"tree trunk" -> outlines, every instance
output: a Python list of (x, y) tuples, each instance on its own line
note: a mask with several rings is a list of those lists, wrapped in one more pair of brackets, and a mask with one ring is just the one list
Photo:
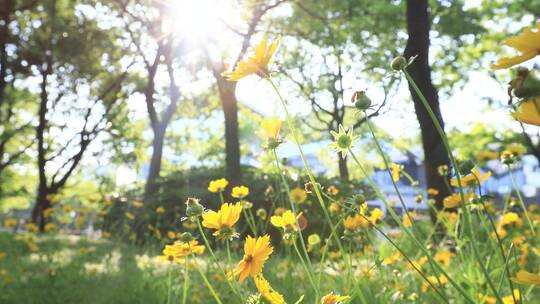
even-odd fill
[[(444, 127), (439, 105), (438, 94), (436, 89), (432, 83), (429, 62), (429, 50), (430, 40), (429, 36), (430, 26), (430, 20), (428, 10), (428, 0), (407, 0), (407, 28), (409, 37), (404, 55), (407, 59), (413, 56), (418, 56), (413, 63), (407, 70), (418, 86), (426, 98), (432, 110), (435, 114), (440, 124)], [(414, 103), (416, 115), (420, 125), (422, 143), (424, 151), (424, 163), (426, 176), (427, 186), (438, 190), (439, 192), (435, 199), (437, 209), (442, 209), (444, 197), (448, 196), (450, 193), (445, 184), (444, 178), (439, 175), (437, 168), (441, 165), (445, 165), (449, 166), (449, 158), (442, 139), (437, 132), (434, 124), (418, 96), (409, 83), (409, 89), (411, 93)]]
[(225, 153), (226, 151), (225, 164), (226, 176), (232, 185), (236, 185), (240, 182), (241, 178), (240, 151), (239, 145), (238, 124), (237, 101), (235, 94), (236, 82), (231, 82), (226, 80), (222, 77), (218, 76), (217, 80), (220, 97), (224, 113), (225, 127)]
[(342, 153), (340, 152), (338, 152), (339, 166), (339, 170), (340, 178), (344, 181), (349, 181), (349, 173), (347, 165), (347, 158), (342, 158)]
[(151, 160), (149, 168), (148, 175), (145, 187), (145, 195), (144, 200), (146, 201), (151, 200), (154, 195), (158, 190), (158, 186), (156, 182), (160, 175), (162, 155), (163, 155), (163, 148), (166, 128), (166, 124), (165, 126), (159, 126), (154, 132), (154, 137), (152, 141), (152, 153)]
[(32, 221), (38, 225), (40, 232), (43, 232), (46, 224), (46, 219), (43, 215), (44, 210), (48, 209), (48, 208), (52, 207), (52, 204), (48, 197), (51, 194), (55, 193), (49, 189), (46, 184), (44, 184), (40, 181), (38, 188), (38, 194), (37, 192), (36, 202), (32, 211)]

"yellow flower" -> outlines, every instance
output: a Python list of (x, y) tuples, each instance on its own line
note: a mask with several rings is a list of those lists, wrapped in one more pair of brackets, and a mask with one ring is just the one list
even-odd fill
[(259, 292), (263, 297), (265, 299), (271, 304), (284, 304), (286, 303), (283, 296), (274, 290), (273, 289), (270, 285), (268, 281), (261, 275), (263, 274), (259, 274), (254, 277), (254, 282), (256, 287)]
[(503, 304), (515, 304), (514, 299), (514, 298), (519, 299), (520, 299), (520, 294), (519, 289), (514, 289), (513, 292), (513, 296), (511, 295), (506, 296), (502, 298), (503, 302)]
[(480, 161), (492, 160), (497, 159), (498, 155), (498, 153), (494, 151), (479, 151), (476, 155), (476, 159)]
[(245, 186), (236, 186), (238, 187), (234, 187), (232, 190), (231, 196), (235, 198), (242, 199), (246, 197), (249, 193), (249, 188)]
[(529, 99), (521, 102), (519, 106), (518, 111), (511, 113), (512, 117), (521, 122), (527, 124), (533, 125), (540, 126), (540, 97), (537, 96), (533, 99)]
[(161, 207), (157, 207), (155, 211), (156, 211), (157, 214), (164, 214), (165, 212), (165, 208), (160, 206)]
[(136, 208), (140, 208), (144, 205), (143, 202), (139, 201), (135, 201), (131, 202), (131, 205)]
[[(487, 171), (489, 172), (483, 174), (478, 167), (474, 167), (469, 174), (465, 175), (466, 176), (461, 176), (461, 183), (463, 187), (473, 187), (486, 181), (491, 175), (491, 171)], [(455, 177), (451, 179), (451, 185), (455, 187), (459, 186), (457, 178), (455, 178)]]
[(401, 254), (399, 252), (395, 252), (395, 253), (388, 257), (383, 260), (383, 264), (389, 266), (387, 265), (391, 265), (397, 262), (401, 258)]
[(520, 227), (523, 225), (523, 221), (519, 216), (517, 213), (513, 212), (506, 212), (501, 219), (501, 223), (503, 226), (510, 225), (514, 225), (518, 227)]
[(28, 247), (29, 251), (34, 253), (38, 251), (39, 249), (39, 248), (36, 243), (35, 243), (31, 241), (30, 241), (26, 243)]
[(411, 212), (412, 213), (406, 214), (404, 214), (402, 220), (403, 221), (403, 225), (408, 228), (412, 227), (412, 223), (411, 218), (409, 215), (411, 215), (413, 218), (414, 219), (415, 214)]
[(304, 203), (307, 199), (307, 195), (304, 190), (298, 187), (296, 187), (290, 191), (290, 196), (291, 200), (295, 203), (300, 204)]
[(44, 227), (44, 231), (47, 232), (51, 232), (57, 229), (57, 225), (53, 223), (47, 223)]
[(242, 282), (249, 276), (254, 277), (261, 272), (265, 262), (273, 251), (273, 248), (270, 244), (270, 237), (266, 235), (256, 239), (250, 236), (247, 236), (244, 246), (244, 255), (242, 260), (238, 264), (235, 270), (234, 269), (234, 274), (239, 276), (239, 281)]
[(336, 295), (332, 292), (329, 293), (321, 298), (321, 304), (337, 304), (350, 298), (350, 296), (342, 296)]
[(434, 197), (438, 195), (439, 194), (439, 190), (438, 190), (434, 188), (428, 188), (427, 191), (428, 196), (430, 197)]
[(339, 213), (339, 212), (341, 208), (339, 204), (335, 202), (332, 202), (329, 207), (328, 209), (330, 213), (334, 215), (338, 213)]
[[(455, 193), (445, 198), (443, 201), (444, 208), (448, 209), (457, 207), (461, 205), (461, 197), (460, 193)], [(475, 193), (471, 192), (467, 193), (465, 193), (464, 196), (465, 203), (469, 202), (471, 199), (475, 197)]]
[(374, 208), (371, 212), (369, 217), (369, 221), (373, 223), (374, 224), (376, 224), (378, 220), (383, 218), (384, 217), (384, 213), (381, 209), (377, 208)]
[(71, 206), (69, 205), (64, 205), (63, 208), (63, 212), (65, 213), (69, 213), (73, 210)]
[(219, 212), (211, 211), (202, 214), (203, 219), (202, 224), (205, 228), (216, 229), (213, 235), (225, 239), (230, 238), (235, 235), (233, 227), (239, 219), (242, 209), (242, 207), (240, 203), (233, 204), (225, 203), (221, 205)]
[(126, 218), (128, 218), (130, 220), (134, 220), (135, 217), (133, 213), (129, 212), (126, 212), (125, 214)]
[(188, 242), (176, 242), (172, 245), (166, 245), (162, 252), (163, 254), (159, 259), (166, 260), (171, 262), (178, 263), (183, 262), (183, 258), (189, 255), (194, 254), (199, 254), (197, 255), (203, 254), (205, 250), (205, 246), (199, 245), (197, 240), (192, 240)]
[(521, 54), (517, 56), (506, 58), (501, 58), (496, 64), (492, 64), (491, 68), (496, 70), (501, 69), (508, 68), (526, 61), (533, 58), (540, 53), (540, 22), (536, 24), (534, 31), (529, 27), (523, 29), (523, 32), (516, 36), (507, 39), (504, 43), (505, 44), (519, 51)]
[(511, 279), (515, 282), (520, 284), (531, 285), (540, 286), (540, 275), (531, 273), (523, 270), (521, 270), (516, 273), (516, 277)]
[(437, 252), (434, 257), (434, 260), (441, 263), (446, 267), (447, 267), (450, 265), (451, 259), (453, 255), (450, 251), (446, 250), (442, 250), (442, 251)]
[(52, 208), (48, 208), (43, 211), (43, 217), (45, 218), (49, 218), (53, 215), (54, 211), (54, 209)]
[(278, 142), (278, 139), (282, 124), (282, 122), (278, 117), (274, 116), (272, 116), (262, 121), (260, 126), (260, 130), (258, 134), (266, 143), (274, 142)]
[[(448, 279), (446, 276), (442, 275), (438, 278), (434, 276), (428, 276), (427, 278), (430, 283), (434, 286), (443, 286), (447, 284), (448, 283)], [(431, 286), (428, 282), (424, 282), (422, 289), (423, 292), (426, 292)]]
[(335, 186), (333, 185), (329, 187), (328, 186), (327, 192), (329, 195), (333, 195), (334, 196), (338, 194), (339, 193), (339, 189)]
[(4, 226), (7, 228), (12, 228), (16, 226), (18, 222), (17, 219), (13, 218), (9, 218), (4, 221)]
[(167, 233), (167, 237), (172, 240), (176, 239), (176, 233), (172, 231), (168, 231)]
[(268, 65), (273, 55), (276, 51), (280, 43), (281, 39), (279, 36), (275, 41), (269, 44), (266, 39), (261, 40), (261, 42), (255, 47), (253, 56), (250, 57), (243, 61), (239, 62), (233, 71), (221, 73), (227, 80), (236, 81), (253, 74), (260, 76), (262, 78), (268, 78), (269, 76)]
[(527, 152), (527, 148), (522, 145), (518, 143), (515, 143), (510, 145), (505, 149), (515, 155), (520, 156), (526, 153)]
[(30, 232), (36, 232), (40, 229), (39, 228), (35, 223), (27, 223), (26, 225), (25, 223), (25, 228)]
[(208, 188), (209, 191), (215, 193), (224, 191), (228, 184), (228, 182), (225, 178), (221, 178), (221, 179), (210, 181)]
[(401, 166), (395, 163), (393, 163), (391, 164), (392, 174), (392, 178), (394, 182), (396, 182), (400, 179), (401, 167)]
[(302, 216), (302, 213), (300, 213), (295, 217), (293, 212), (291, 210), (287, 210), (281, 215), (276, 215), (271, 217), (271, 222), (275, 227), (282, 228), (286, 230), (292, 229), (296, 229), (297, 227), (296, 223), (298, 219)]

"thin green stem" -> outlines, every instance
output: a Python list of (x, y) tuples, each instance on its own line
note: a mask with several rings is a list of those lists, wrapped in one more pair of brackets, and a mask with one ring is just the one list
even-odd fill
[(316, 297), (314, 298), (318, 299), (320, 294), (319, 288), (315, 282), (310, 269), (308, 269), (308, 265), (305, 263), (301, 253), (300, 252), (297, 245), (295, 240), (293, 240), (293, 246), (297, 254), (306, 273), (311, 284), (315, 291)]
[(182, 304), (186, 304), (187, 302), (187, 297), (189, 282), (189, 256), (186, 257), (185, 265), (184, 276), (184, 280), (182, 296)]
[(172, 275), (171, 265), (168, 265), (169, 269), (168, 270), (168, 287), (167, 300), (167, 304), (171, 303), (170, 302), (171, 295)]
[(210, 291), (215, 300), (218, 304), (223, 304), (219, 297), (217, 293), (212, 286), (212, 285), (208, 280), (206, 276), (202, 270), (198, 266), (198, 264), (194, 261), (195, 268), (196, 268), (203, 280)]
[(519, 189), (515, 180), (514, 176), (510, 167), (508, 165), (509, 174), (511, 178), (512, 183), (515, 190), (515, 192), (518, 198), (518, 202), (520, 203), (520, 207), (521, 207), (527, 220), (529, 226), (534, 236), (536, 236), (535, 228), (534, 227), (528, 213), (527, 209), (525, 205)]

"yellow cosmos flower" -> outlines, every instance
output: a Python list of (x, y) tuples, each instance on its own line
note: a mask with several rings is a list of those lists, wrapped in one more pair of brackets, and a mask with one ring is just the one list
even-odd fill
[(326, 190), (328, 194), (334, 196), (338, 194), (339, 193), (339, 189), (336, 186), (332, 185)]
[[(478, 167), (474, 167), (469, 174), (466, 175), (461, 177), (461, 183), (463, 187), (473, 187), (484, 182), (491, 177), (491, 170), (486, 173), (482, 173)], [(455, 187), (459, 186), (457, 178), (455, 178), (455, 177), (451, 179), (451, 185)]]
[(54, 211), (54, 209), (52, 208), (48, 208), (43, 211), (43, 217), (45, 218), (49, 218), (53, 215)]
[(415, 216), (411, 213), (407, 214), (404, 214), (402, 218), (403, 224), (404, 226), (408, 228), (412, 227), (412, 223), (411, 218), (409, 215), (413, 216), (413, 217)]
[(53, 223), (47, 223), (44, 227), (44, 231), (47, 232), (51, 232), (56, 230), (57, 229), (57, 225)]
[(256, 239), (250, 236), (247, 236), (244, 246), (244, 255), (242, 260), (238, 264), (235, 270), (234, 269), (234, 274), (239, 276), (239, 281), (243, 283), (248, 276), (254, 277), (261, 272), (265, 262), (269, 257), (273, 251), (273, 248), (270, 244), (270, 237), (266, 235)]
[(503, 216), (500, 221), (501, 225), (504, 226), (514, 225), (517, 227), (522, 227), (523, 225), (523, 221), (517, 213), (513, 212), (506, 212)]
[(234, 237), (234, 231), (233, 227), (239, 219), (242, 209), (241, 203), (232, 204), (226, 203), (221, 205), (219, 212), (211, 211), (202, 214), (203, 219), (202, 224), (204, 227), (216, 230), (213, 235), (224, 239)]
[(277, 292), (271, 287), (269, 283), (262, 275), (263, 274), (259, 274), (254, 277), (254, 282), (257, 289), (264, 299), (268, 301), (269, 304), (286, 304), (286, 303), (283, 296)]
[(290, 191), (290, 196), (291, 200), (295, 203), (300, 204), (304, 203), (307, 199), (307, 195), (305, 191), (302, 189), (298, 187), (296, 187)]
[[(448, 279), (446, 276), (442, 275), (438, 278), (434, 276), (428, 276), (427, 278), (430, 283), (434, 286), (443, 286), (447, 284), (448, 283)], [(423, 292), (426, 292), (431, 286), (428, 282), (424, 282), (422, 289)]]
[(25, 228), (30, 232), (34, 232), (34, 233), (38, 231), (39, 231), (39, 227), (34, 223), (27, 223), (26, 225), (25, 223)]
[(434, 188), (428, 188), (427, 191), (428, 196), (430, 197), (434, 197), (438, 195), (439, 194), (439, 190)]
[(161, 207), (157, 207), (155, 211), (156, 211), (157, 214), (164, 214), (165, 212), (165, 208), (160, 206)]
[(369, 218), (370, 222), (371, 222), (374, 224), (376, 224), (378, 220), (382, 219), (383, 218), (385, 214), (384, 213), (381, 209), (377, 208), (374, 208), (371, 212)]
[[(444, 209), (455, 208), (461, 205), (461, 197), (460, 193), (454, 193), (443, 200)], [(466, 203), (470, 201), (471, 199), (475, 197), (475, 193), (471, 192), (464, 194), (464, 199)]]
[(297, 229), (296, 221), (302, 216), (302, 213), (300, 213), (295, 217), (294, 213), (290, 210), (286, 211), (280, 215), (276, 215), (271, 217), (271, 222), (275, 227), (282, 228), (286, 230), (293, 229)]
[(278, 117), (274, 116), (267, 118), (262, 121), (260, 126), (260, 130), (258, 134), (266, 143), (270, 143), (272, 141), (277, 142), (279, 137), (280, 129), (281, 131), (282, 122)]
[(16, 226), (18, 222), (17, 219), (13, 218), (9, 218), (4, 221), (4, 226), (7, 228), (12, 228)]
[(401, 166), (395, 163), (392, 163), (391, 166), (392, 174), (392, 178), (394, 182), (396, 182), (400, 179), (401, 167)]
[(233, 71), (222, 73), (222, 76), (232, 81), (237, 81), (250, 75), (257, 75), (262, 78), (269, 78), (269, 73), (268, 66), (273, 55), (276, 51), (281, 41), (281, 37), (278, 37), (275, 41), (269, 44), (265, 38), (255, 47), (253, 56), (247, 58), (246, 60), (239, 62)]
[(506, 296), (502, 298), (503, 302), (503, 304), (515, 304), (514, 299), (520, 299), (520, 294), (519, 289), (514, 289), (513, 292), (513, 296), (511, 295)]
[(434, 257), (434, 260), (441, 263), (446, 267), (448, 267), (450, 264), (453, 255), (450, 251), (446, 250), (442, 250), (438, 252), (437, 252)]
[(136, 208), (140, 208), (144, 205), (143, 202), (139, 201), (135, 201), (131, 202), (131, 205)]
[(337, 304), (350, 298), (350, 296), (343, 296), (337, 295), (332, 292), (329, 293), (321, 298), (321, 304)]
[(519, 106), (518, 111), (511, 113), (512, 117), (517, 120), (525, 124), (535, 125), (536, 126), (540, 126), (540, 97), (537, 97), (521, 102)]
[(249, 188), (245, 186), (237, 186), (232, 189), (231, 196), (235, 198), (242, 199), (246, 197), (249, 193)]
[(516, 273), (516, 277), (511, 279), (515, 282), (520, 284), (540, 286), (540, 275), (531, 273), (523, 270), (521, 270)]
[(208, 188), (209, 191), (213, 193), (222, 192), (224, 191), (227, 186), (229, 182), (224, 178), (223, 178), (211, 181), (210, 182)]
[(495, 64), (491, 64), (491, 68), (496, 70), (508, 68), (526, 61), (533, 58), (540, 53), (540, 22), (533, 28), (527, 27), (518, 35), (507, 39), (504, 44), (513, 48), (522, 54), (512, 57), (502, 58)]
[(494, 151), (479, 151), (476, 155), (476, 159), (480, 161), (484, 161), (497, 159), (498, 155), (498, 153)]
[(166, 245), (162, 252), (163, 254), (159, 259), (165, 260), (176, 263), (180, 263), (184, 260), (183, 258), (187, 256), (192, 254), (196, 254), (200, 255), (204, 253), (205, 249), (205, 246), (199, 245), (197, 240), (192, 240), (186, 243), (182, 242), (176, 242), (172, 245)]

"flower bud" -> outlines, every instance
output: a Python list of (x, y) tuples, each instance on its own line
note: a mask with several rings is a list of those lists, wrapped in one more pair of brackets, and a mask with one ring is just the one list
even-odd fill
[(407, 60), (406, 58), (402, 56), (397, 56), (399, 57), (394, 58), (391, 63), (391, 68), (396, 71), (400, 71), (404, 69), (407, 65)]
[(371, 106), (372, 103), (369, 97), (368, 98), (364, 91), (356, 91), (353, 95), (351, 101), (358, 110), (363, 111), (367, 109)]
[(459, 164), (459, 170), (460, 174), (465, 175), (470, 174), (472, 170), (475, 166), (474, 162), (468, 160)]
[(267, 217), (267, 211), (265, 209), (261, 208), (259, 208), (256, 212), (257, 217), (258, 217), (263, 220), (265, 220)]
[(195, 239), (193, 237), (190, 232), (185, 232), (181, 234), (178, 237), (179, 240), (184, 243), (187, 243)]
[(188, 198), (186, 201), (186, 214), (188, 217), (192, 217), (201, 216), (204, 211), (204, 207), (198, 202), (201, 200), (194, 198)]

